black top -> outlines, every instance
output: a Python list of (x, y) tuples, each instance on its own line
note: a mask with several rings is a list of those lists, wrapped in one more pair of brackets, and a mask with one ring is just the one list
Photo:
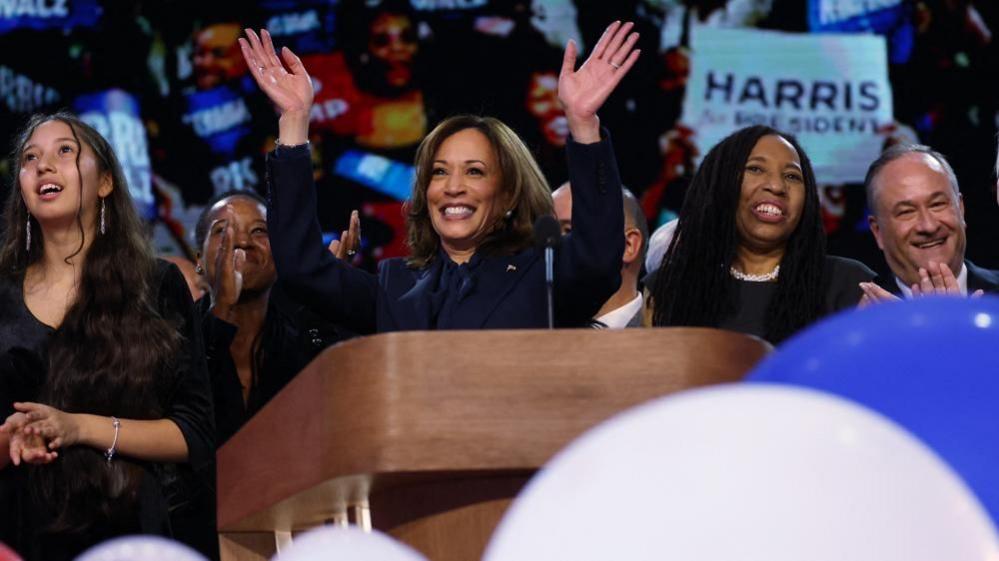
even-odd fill
[[(858, 283), (871, 281), (876, 275), (866, 265), (854, 260), (833, 256), (826, 256), (822, 282), (825, 289), (823, 301), (822, 317), (857, 305), (863, 294)], [(724, 329), (765, 337), (766, 331), (765, 321), (768, 307), (777, 288), (777, 282), (760, 282), (735, 280), (738, 290), (737, 297), (738, 306), (735, 312), (720, 321), (718, 327)]]
[[(137, 462), (151, 476), (139, 495), (141, 519), (122, 531), (165, 534), (195, 547), (210, 557), (217, 557), (214, 516), (214, 428), (211, 399), (200, 328), (184, 278), (174, 265), (159, 260), (154, 285), (158, 287), (156, 303), (160, 315), (176, 324), (184, 341), (177, 362), (176, 380), (170, 391), (166, 417), (176, 424), (184, 436), (189, 452), (189, 461), (184, 464)], [(0, 375), (14, 383), (0, 385), (0, 410), (4, 415), (11, 413), (13, 401), (35, 400), (45, 380), (45, 371), (36, 369), (48, 364), (48, 343), (56, 330), (38, 320), (26, 307), (23, 297), (23, 277), (2, 276), (0, 280)], [(0, 538), (15, 547), (25, 559), (71, 559), (93, 543), (113, 536), (116, 532), (96, 529), (86, 537), (63, 540), (50, 536), (38, 539), (44, 507), (31, 504), (25, 488), (25, 471), (46, 467), (8, 465), (0, 471), (0, 505)], [(130, 461), (119, 457), (114, 461)]]
[(276, 285), (271, 291), (265, 320), (262, 328), (257, 367), (246, 403), (243, 399), (242, 386), (229, 349), (238, 330), (236, 326), (218, 318), (209, 311), (210, 299), (206, 296), (194, 304), (202, 319), (208, 367), (214, 400), (216, 443), (220, 447), (324, 349), (335, 342), (348, 338), (349, 334), (320, 320), (306, 310), (292, 304)]

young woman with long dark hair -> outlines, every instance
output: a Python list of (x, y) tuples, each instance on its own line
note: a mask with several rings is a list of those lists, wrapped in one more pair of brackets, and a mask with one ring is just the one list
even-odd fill
[(109, 144), (96, 130), (70, 114), (33, 117), (15, 141), (13, 188), (3, 214), (7, 228), (0, 246), (0, 351), (9, 370), (6, 395), (0, 396), (4, 424), (0, 428), (0, 479), (6, 487), (4, 536), (28, 559), (71, 559), (96, 542), (125, 533), (156, 533), (172, 536), (210, 552), (214, 539), (213, 508), (209, 491), (214, 453), (211, 402), (199, 333), (186, 283), (176, 268), (154, 258), (135, 211), (121, 167)]
[(858, 304), (862, 294), (858, 283), (871, 280), (875, 274), (859, 262), (826, 255), (816, 180), (809, 159), (794, 137), (765, 126), (754, 126), (737, 131), (712, 148), (701, 163), (686, 194), (673, 240), (651, 286), (654, 304), (654, 326), (696, 326), (719, 327), (756, 335), (777, 343), (826, 314)]

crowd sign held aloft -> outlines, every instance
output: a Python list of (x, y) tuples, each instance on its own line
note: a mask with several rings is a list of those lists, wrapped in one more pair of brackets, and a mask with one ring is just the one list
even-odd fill
[(755, 124), (764, 124), (796, 135), (811, 158), (819, 183), (862, 182), (868, 165), (879, 153), (884, 139), (877, 130), (893, 121), (891, 89), (889, 84), (885, 41), (883, 37), (866, 34), (792, 34), (766, 31), (703, 28), (692, 37), (692, 69), (684, 104), (682, 122), (696, 131), (695, 140), (702, 155), (723, 138), (738, 129)]

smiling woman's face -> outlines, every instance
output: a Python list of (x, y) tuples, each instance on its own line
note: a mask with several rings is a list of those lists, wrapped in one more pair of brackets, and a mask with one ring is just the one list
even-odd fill
[(788, 239), (797, 227), (803, 210), (805, 195), (805, 184), (799, 156), (793, 146), (785, 139), (776, 135), (767, 135), (758, 140), (746, 162), (743, 170), (740, 199), (736, 216), (736, 223), (740, 246), (754, 253), (766, 253), (784, 248)]
[(477, 129), (471, 128), (456, 132), (442, 142), (434, 157), (431, 179), (427, 188), (428, 210), (434, 230), (440, 238), (442, 246), (449, 255), (472, 251), (491, 230), (504, 211), (501, 198), (502, 176), (496, 152), (487, 137)]

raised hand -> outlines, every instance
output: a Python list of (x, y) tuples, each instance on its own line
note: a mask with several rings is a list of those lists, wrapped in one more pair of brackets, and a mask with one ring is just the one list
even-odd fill
[(280, 59), (275, 50), (270, 34), (262, 29), (259, 36), (251, 29), (245, 29), (247, 38), (240, 38), (239, 43), (245, 60), (258, 85), (275, 105), (281, 117), (280, 139), (283, 144), (290, 145), (303, 144), (308, 140), (307, 132), (308, 120), (314, 97), (314, 90), (312, 82), (301, 60), (288, 47), (282, 47)]
[(360, 228), (358, 212), (356, 210), (351, 213), (348, 230), (343, 231), (339, 240), (334, 240), (329, 244), (328, 249), (334, 256), (341, 260), (352, 261), (360, 245)]
[(640, 51), (633, 48), (639, 37), (638, 32), (631, 32), (633, 22), (622, 24), (616, 21), (607, 28), (588, 58), (579, 69), (574, 70), (578, 51), (575, 41), (570, 40), (567, 45), (559, 78), (558, 95), (566, 115), (572, 135), (577, 142), (590, 143), (599, 142), (599, 122), (596, 113), (638, 58)]

